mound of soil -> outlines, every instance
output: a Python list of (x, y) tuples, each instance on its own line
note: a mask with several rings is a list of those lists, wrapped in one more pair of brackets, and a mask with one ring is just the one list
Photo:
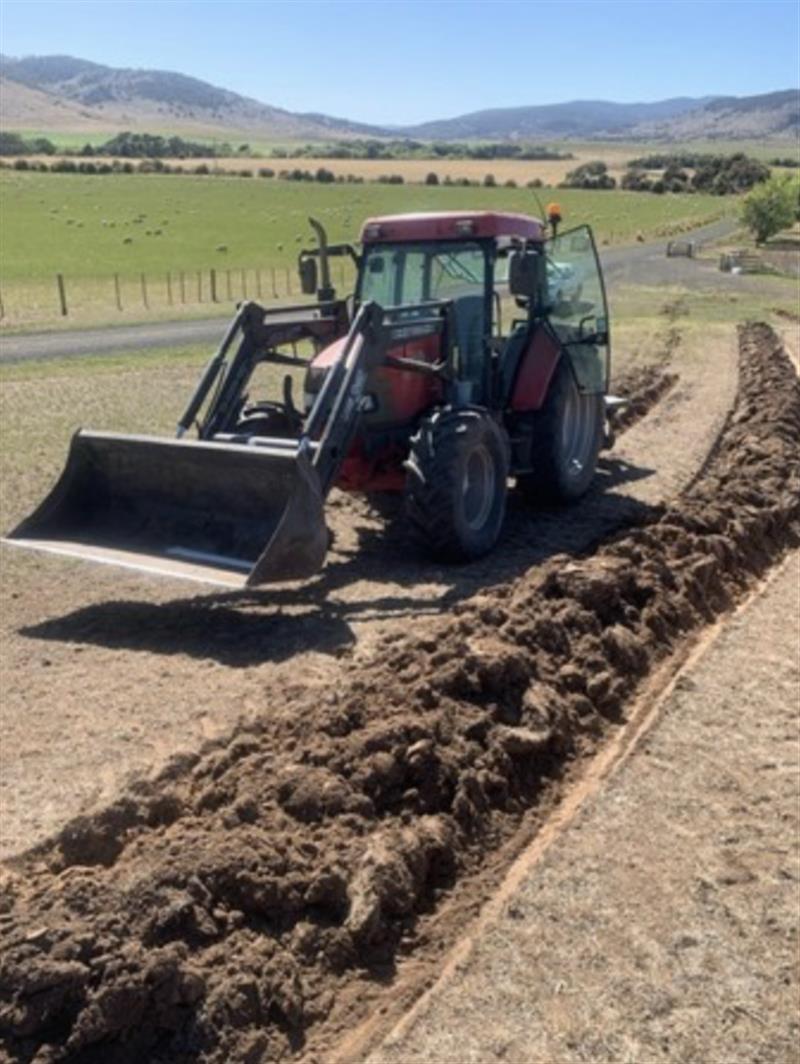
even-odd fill
[(662, 366), (655, 364), (633, 369), (617, 382), (616, 388), (620, 396), (627, 400), (626, 404), (610, 411), (609, 420), (614, 431), (618, 434), (641, 420), (664, 395), (672, 388), (679, 379), (677, 374), (666, 371)]
[(791, 365), (769, 327), (753, 324), (740, 331), (740, 392), (736, 408), (702, 474), (679, 501), (613, 538), (585, 560), (562, 557), (462, 604), (450, 616), (412, 621), (408, 633), (385, 639), (377, 653), (324, 698), (300, 693), (286, 703), (270, 690), (260, 719), (213, 748), (174, 764), (154, 783), (143, 784), (97, 817), (79, 819), (5, 877), (0, 908), (0, 1031), (8, 1058), (20, 1061), (260, 1061), (291, 1056), (332, 1009), (337, 991), (366, 970), (384, 975), (421, 914), (432, 909), (456, 879), (473, 873), (572, 759), (591, 750), (616, 720), (642, 677), (682, 639), (723, 611), (785, 548), (800, 541), (800, 391)]

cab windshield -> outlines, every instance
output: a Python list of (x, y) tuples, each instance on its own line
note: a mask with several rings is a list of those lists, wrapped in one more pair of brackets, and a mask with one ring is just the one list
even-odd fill
[(453, 242), (385, 244), (371, 245), (364, 250), (358, 296), (361, 302), (375, 301), (385, 308), (434, 300), (457, 299), (463, 296), (484, 296), (488, 261), (480, 244), (461, 241)]

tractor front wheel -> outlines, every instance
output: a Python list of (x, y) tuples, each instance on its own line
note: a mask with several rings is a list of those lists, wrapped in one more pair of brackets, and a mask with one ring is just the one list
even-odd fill
[(435, 558), (446, 561), (467, 562), (488, 553), (498, 540), (504, 519), (509, 465), (509, 448), (504, 430), (487, 414), (477, 410), (444, 410), (424, 419), (411, 441), (407, 470), (406, 493), (407, 515), (412, 528)]

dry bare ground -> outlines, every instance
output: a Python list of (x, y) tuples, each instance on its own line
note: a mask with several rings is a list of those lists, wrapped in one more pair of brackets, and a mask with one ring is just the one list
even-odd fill
[[(622, 438), (632, 457), (606, 468), (606, 487), (579, 510), (588, 528), (556, 514), (536, 517), (544, 549), (531, 553), (529, 518), (512, 519), (500, 569), (482, 572), (483, 590), (428, 569), (407, 597), (398, 565), (387, 571), (387, 543), (357, 565), (382, 563), (372, 579), (385, 581), (415, 621), (391, 625), (381, 616), (350, 660), (347, 675), (281, 690), (278, 671), (262, 674), (261, 714), (210, 748), (175, 761), (155, 781), (134, 787), (103, 811), (72, 821), (51, 840), (7, 869), (3, 886), (0, 1026), (8, 1056), (23, 1061), (258, 1061), (298, 1055), (328, 1060), (343, 1032), (382, 1002), (382, 989), (405, 954), (434, 960), (510, 855), (580, 779), (598, 749), (618, 734), (631, 699), (660, 662), (727, 611), (798, 537), (800, 393), (792, 366), (768, 326), (749, 326), (740, 333), (738, 399), (729, 418), (725, 401), (714, 407), (721, 365), (703, 390), (701, 369), (697, 387), (706, 405), (683, 421), (677, 384), (654, 409), (653, 418), (672, 397), (681, 426), (637, 424)], [(157, 650), (188, 617), (185, 605), (155, 640), (148, 629), (158, 611), (136, 612), (121, 644)], [(666, 506), (618, 487), (647, 481), (650, 458), (664, 459), (673, 472)], [(92, 646), (106, 644), (117, 608), (95, 614)], [(666, 448), (678, 453), (691, 441), (695, 463), (676, 470)], [(337, 609), (364, 608), (357, 585)], [(38, 627), (34, 635), (67, 639), (67, 630)], [(384, 1004), (403, 992), (397, 978), (383, 995)], [(313, 618), (300, 616), (299, 628), (311, 632)], [(552, 557), (556, 539), (571, 552)], [(127, 696), (147, 699), (148, 685)], [(722, 431), (708, 435), (709, 417)], [(486, 589), (488, 577), (506, 582)], [(734, 394), (733, 360), (727, 375)]]
[[(735, 397), (736, 341), (732, 327), (708, 333), (701, 348), (681, 342), (680, 331), (671, 323), (643, 361), (622, 359), (624, 389), (632, 393), (640, 413), (659, 399), (646, 421), (631, 426), (603, 461), (596, 493), (569, 511), (535, 511), (513, 498), (503, 541), (492, 557), (463, 569), (433, 564), (411, 552), (396, 505), (386, 504), (380, 513), (364, 500), (334, 494), (329, 512), (336, 547), (319, 580), (249, 593), (199, 593), (183, 584), (3, 550), (3, 744), (0, 756), (1, 855), (9, 855), (50, 835), (69, 817), (110, 801), (125, 782), (164, 763), (170, 755), (227, 732), (239, 718), (252, 719), (263, 711), (265, 693), (315, 685), (324, 692), (359, 661), (367, 660), (386, 635), (424, 626), (473, 594), (500, 581), (513, 579), (560, 550), (577, 552), (686, 485), (702, 464)], [(26, 431), (17, 446), (38, 448), (35, 476), (26, 464), (6, 475), (5, 522), (13, 527), (56, 475), (63, 458), (52, 442), (31, 441)], [(58, 404), (78, 405), (95, 420), (83, 377), (63, 379)], [(39, 396), (39, 381), (18, 381), (7, 401), (9, 425), (16, 409), (30, 411), (29, 395)], [(131, 394), (120, 428), (135, 430), (137, 378), (121, 374), (119, 385)], [(659, 380), (673, 385), (661, 396)]]

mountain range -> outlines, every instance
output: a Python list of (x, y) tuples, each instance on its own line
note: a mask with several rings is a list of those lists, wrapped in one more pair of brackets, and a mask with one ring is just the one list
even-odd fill
[(68, 56), (34, 56), (16, 59), (0, 55), (0, 125), (6, 129), (88, 132), (116, 132), (122, 129), (213, 136), (249, 135), (267, 138), (316, 139), (401, 136), (417, 139), (539, 139), (600, 138), (664, 140), (753, 137), (796, 138), (800, 132), (800, 92), (795, 89), (747, 97), (681, 97), (648, 103), (618, 103), (596, 100), (484, 110), (456, 117), (400, 127), (371, 125), (317, 113), (296, 113), (277, 108), (189, 76), (169, 71), (116, 68)]

